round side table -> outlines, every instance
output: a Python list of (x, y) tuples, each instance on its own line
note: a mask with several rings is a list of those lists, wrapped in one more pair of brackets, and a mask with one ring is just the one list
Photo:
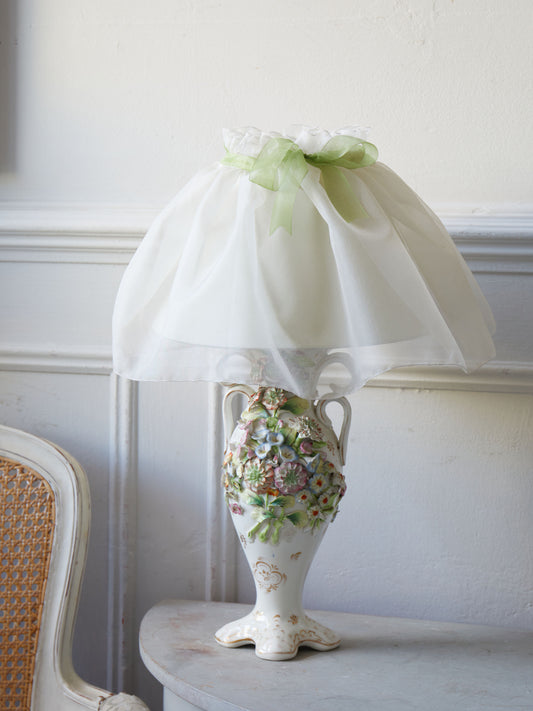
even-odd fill
[(141, 655), (147, 668), (164, 685), (164, 711), (189, 711), (193, 709), (212, 711), (290, 711), (301, 709), (308, 711), (405, 711), (415, 709), (422, 711), (503, 711), (533, 709), (533, 632), (482, 626), (367, 616), (332, 612), (311, 612), (314, 618), (340, 633), (342, 641), (339, 649), (323, 652), (302, 648), (293, 660), (276, 662), (259, 659), (251, 646), (228, 649), (217, 644), (213, 635), (221, 625), (247, 613), (251, 606), (236, 604), (169, 600), (156, 605), (144, 617), (140, 632)]

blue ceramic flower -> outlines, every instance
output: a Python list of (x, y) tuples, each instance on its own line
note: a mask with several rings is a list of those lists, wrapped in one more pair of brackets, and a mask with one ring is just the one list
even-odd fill
[(263, 442), (256, 447), (254, 451), (256, 456), (260, 459), (264, 459), (268, 454), (271, 449), (272, 445), (267, 441), (268, 442)]
[(288, 462), (296, 460), (298, 456), (294, 449), (288, 445), (284, 445), (279, 448), (279, 453), (282, 460)]

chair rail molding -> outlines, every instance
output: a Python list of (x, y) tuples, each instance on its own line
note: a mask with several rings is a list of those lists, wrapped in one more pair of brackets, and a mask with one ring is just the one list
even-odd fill
[(92, 346), (80, 347), (67, 346), (46, 348), (33, 344), (29, 345), (3, 344), (0, 347), (0, 371), (51, 373), (87, 375), (110, 375), (112, 371), (112, 357), (110, 348), (104, 348)]
[[(0, 260), (23, 262), (57, 262), (127, 264), (148, 228), (163, 206), (49, 204), (2, 202), (0, 206)], [(490, 211), (481, 211), (477, 206), (458, 204), (435, 208), (473, 272), (520, 273), (533, 274), (533, 206), (496, 206)]]
[(131, 206), (53, 204), (46, 206), (39, 203), (5, 203), (0, 203), (0, 261), (31, 262), (114, 264), (127, 264), (159, 210), (155, 208)]

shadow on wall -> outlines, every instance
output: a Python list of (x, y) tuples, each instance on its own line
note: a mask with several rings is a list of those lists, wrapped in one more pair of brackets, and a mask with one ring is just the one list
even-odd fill
[(17, 112), (16, 89), (16, 59), (18, 39), (17, 34), (17, 5), (16, 0), (1, 0), (0, 5), (0, 107), (2, 107), (0, 111), (0, 172), (4, 173), (14, 171), (16, 166), (16, 132)]

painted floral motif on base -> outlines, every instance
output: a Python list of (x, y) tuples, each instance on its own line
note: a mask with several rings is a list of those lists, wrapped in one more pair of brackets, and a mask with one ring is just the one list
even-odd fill
[(248, 532), (248, 538), (277, 543), (284, 527), (290, 526), (313, 531), (335, 518), (340, 500), (345, 492), (345, 479), (331, 460), (336, 458), (334, 434), (315, 417), (313, 404), (280, 388), (261, 388), (252, 396), (233, 433), (224, 459), (224, 484), (227, 502), (233, 515), (242, 515), (249, 506), (256, 522)]
[(287, 575), (279, 571), (278, 567), (274, 564), (269, 563), (260, 557), (253, 568), (253, 574), (255, 579), (260, 587), (266, 590), (267, 593), (278, 589), (280, 585), (287, 580)]

